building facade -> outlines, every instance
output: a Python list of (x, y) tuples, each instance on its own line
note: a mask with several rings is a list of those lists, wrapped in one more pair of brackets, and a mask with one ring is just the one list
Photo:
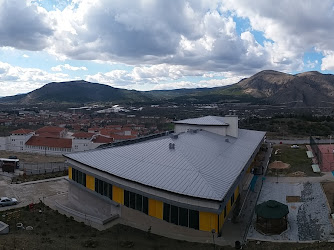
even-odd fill
[(123, 220), (127, 220), (135, 226), (141, 223), (153, 223), (152, 219), (161, 221), (167, 231), (169, 225), (175, 225), (194, 230), (220, 233), (225, 220), (235, 204), (238, 198), (246, 176), (249, 172), (255, 157), (263, 142), (265, 132), (238, 129), (238, 117), (222, 117), (209, 116), (175, 122), (175, 133), (159, 138), (129, 145), (69, 154), (65, 155), (69, 166), (69, 177), (70, 181), (69, 200), (78, 207), (83, 203), (87, 214), (104, 214), (107, 218), (111, 213), (118, 213)]

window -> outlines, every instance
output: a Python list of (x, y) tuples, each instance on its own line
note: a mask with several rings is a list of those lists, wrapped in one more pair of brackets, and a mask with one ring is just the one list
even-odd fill
[(129, 193), (131, 192), (124, 190), (124, 205), (128, 207), (129, 207), (130, 202), (129, 197)]
[(86, 174), (76, 169), (72, 168), (72, 177), (73, 181), (74, 181), (86, 187)]
[(179, 207), (179, 225), (183, 226), (188, 227), (188, 209), (183, 208)]
[(130, 208), (136, 209), (135, 208), (135, 193), (130, 192)]
[(190, 208), (189, 213), (189, 227), (192, 228), (199, 230), (199, 211), (191, 210)]
[(148, 198), (144, 196), (143, 197), (143, 213), (148, 214)]
[(135, 209), (141, 211), (142, 211), (142, 195), (136, 194)]
[(168, 221), (166, 222), (170, 222), (170, 205), (166, 203), (164, 203), (163, 206), (163, 220)]
[(231, 197), (231, 207), (233, 205), (235, 197), (234, 196), (234, 192)]
[(226, 206), (225, 205), (224, 212), (224, 220), (226, 218), (227, 212)]
[(129, 191), (124, 190), (124, 205), (133, 209), (135, 209), (142, 212), (146, 214), (148, 214), (148, 198), (139, 194), (134, 193)]
[(184, 208), (175, 206), (165, 203), (164, 202), (163, 209), (163, 220), (170, 222), (174, 224), (183, 226), (196, 229), (198, 230), (199, 228), (199, 211)]
[(170, 222), (174, 224), (178, 225), (178, 207), (171, 205), (171, 220)]
[(96, 178), (95, 179), (95, 191), (100, 194), (109, 198), (112, 199), (112, 184), (110, 184), (104, 181), (100, 180)]

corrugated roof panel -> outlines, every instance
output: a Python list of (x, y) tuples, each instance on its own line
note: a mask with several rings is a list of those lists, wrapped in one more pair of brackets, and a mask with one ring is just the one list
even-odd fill
[[(223, 136), (204, 131), (199, 131), (196, 133), (181, 133), (177, 139), (172, 139), (168, 136), (153, 140), (125, 146), (74, 153), (66, 155), (69, 159), (75, 160), (84, 164), (120, 177), (146, 185), (157, 188), (190, 196), (216, 200), (221, 200), (225, 195), (262, 139), (265, 133), (256, 131), (245, 130), (239, 129), (239, 138), (235, 138)], [(169, 143), (175, 143), (175, 149), (169, 149)], [(225, 141), (226, 137), (230, 140)]]

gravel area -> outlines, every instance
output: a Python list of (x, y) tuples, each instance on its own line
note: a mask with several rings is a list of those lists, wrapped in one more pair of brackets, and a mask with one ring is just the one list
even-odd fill
[[(321, 184), (316, 182), (312, 183), (308, 182), (302, 183), (278, 183), (265, 180), (257, 205), (258, 204), (271, 199), (276, 200), (289, 206), (288, 223), (289, 225), (288, 230), (279, 235), (272, 235), (270, 236), (264, 235), (256, 231), (254, 227), (256, 218), (254, 213), (252, 226), (250, 227), (247, 238), (251, 240), (274, 241), (289, 241), (293, 242), (308, 241), (328, 241), (334, 239), (334, 235), (332, 235), (334, 229), (330, 220), (329, 215), (330, 211), (326, 203), (326, 197), (321, 187)], [(300, 196), (300, 202), (296, 202), (286, 203), (286, 196)]]

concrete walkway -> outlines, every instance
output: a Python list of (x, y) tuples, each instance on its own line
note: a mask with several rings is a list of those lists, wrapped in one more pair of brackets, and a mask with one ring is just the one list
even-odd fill
[(4, 176), (0, 176), (0, 196), (15, 197), (19, 202), (18, 204), (13, 206), (1, 207), (0, 211), (26, 206), (31, 203), (37, 203), (41, 200), (51, 207), (53, 207), (55, 202), (63, 197), (67, 195), (68, 189), (68, 180), (66, 180), (66, 177), (62, 177), (37, 181), (18, 184), (11, 184), (11, 178)]
[(333, 172), (324, 172), (323, 171), (322, 176), (316, 177), (274, 177), (265, 177), (266, 179), (266, 181), (274, 183), (278, 181), (280, 183), (301, 183), (310, 182), (314, 183), (319, 182), (332, 182), (334, 181), (334, 177), (332, 173)]
[[(217, 239), (217, 242), (223, 241), (232, 246), (234, 246), (236, 241), (243, 243), (245, 242), (247, 233), (251, 223), (256, 203), (262, 188), (263, 183), (264, 179), (264, 175), (259, 175), (253, 190), (247, 189), (249, 190), (243, 191), (240, 195), (241, 199), (240, 200), (241, 205), (241, 209), (237, 218), (236, 222), (232, 222), (233, 211), (229, 215), (226, 221), (223, 226), (222, 232), (222, 236)], [(266, 153), (264, 163), (264, 169), (263, 173), (266, 173), (272, 151), (272, 148), (270, 148), (268, 143), (268, 150)]]

